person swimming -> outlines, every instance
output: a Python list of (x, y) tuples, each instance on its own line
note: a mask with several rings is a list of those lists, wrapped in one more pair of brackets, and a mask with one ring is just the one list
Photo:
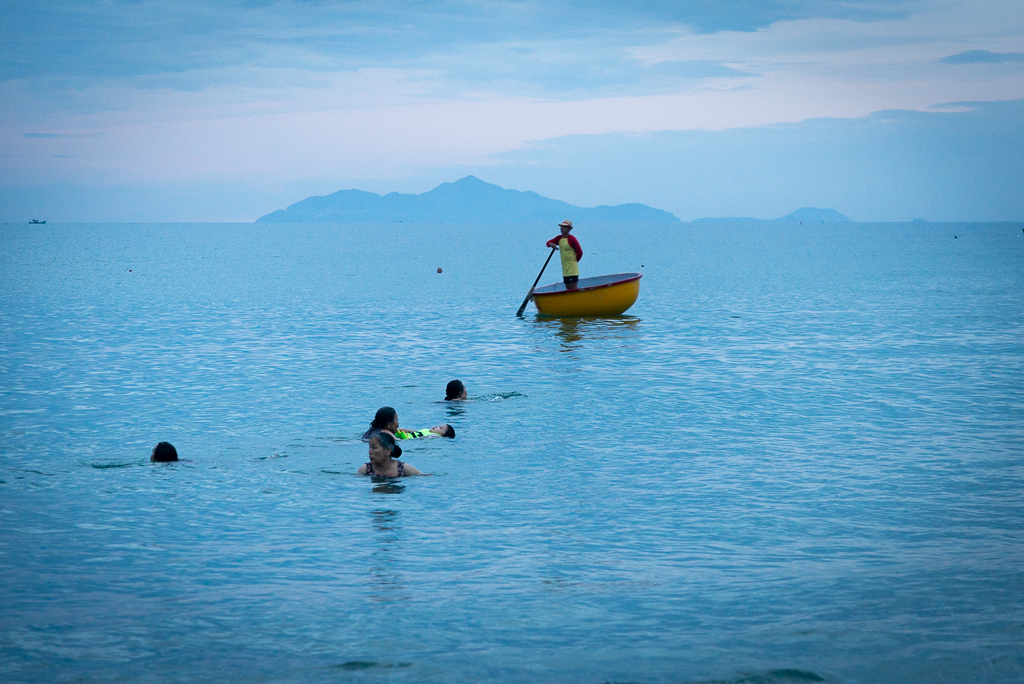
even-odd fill
[(402, 453), (401, 447), (396, 444), (394, 435), (386, 430), (380, 430), (369, 438), (368, 450), (369, 460), (358, 469), (357, 473), (377, 477), (401, 477), (415, 475), (422, 475), (421, 471), (409, 464), (398, 460)]
[(456, 379), (447, 383), (445, 400), (448, 401), (466, 400), (468, 396), (467, 390), (464, 384), (460, 380)]
[(151, 462), (175, 462), (179, 460), (175, 447), (171, 444), (167, 442), (159, 442), (153, 449), (150, 457)]
[(432, 436), (436, 435), (455, 439), (455, 429), (450, 425), (444, 424), (427, 429), (408, 431), (400, 429), (396, 410), (388, 406), (379, 408), (369, 428), (361, 438), (367, 442), (373, 435), (382, 430), (387, 430), (397, 439), (401, 440)]

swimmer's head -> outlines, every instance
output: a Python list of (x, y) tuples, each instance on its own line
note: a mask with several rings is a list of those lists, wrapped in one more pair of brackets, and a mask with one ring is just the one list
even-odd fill
[(457, 400), (466, 399), (468, 395), (464, 384), (460, 380), (456, 379), (449, 382), (446, 387), (446, 395), (445, 400)]
[(369, 429), (364, 433), (362, 439), (367, 440), (376, 432), (380, 430), (386, 429), (392, 432), (398, 429), (398, 418), (396, 410), (391, 407), (386, 406), (378, 409), (373, 420), (370, 425)]
[(393, 422), (397, 421), (397, 411), (391, 407), (386, 406), (381, 408), (377, 411), (373, 420), (370, 426), (379, 429), (387, 429)]
[(151, 462), (171, 462), (178, 461), (178, 456), (174, 446), (167, 442), (159, 442), (153, 449), (151, 455)]
[(397, 445), (393, 434), (385, 430), (381, 430), (373, 435), (369, 440), (369, 454), (371, 459), (375, 459), (379, 462), (390, 456), (397, 459), (402, 453), (401, 447)]

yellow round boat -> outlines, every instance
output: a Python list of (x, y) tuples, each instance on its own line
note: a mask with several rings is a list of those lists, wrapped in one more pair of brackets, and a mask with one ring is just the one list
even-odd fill
[(641, 273), (623, 273), (585, 278), (574, 284), (569, 285), (558, 283), (535, 289), (533, 293), (533, 299), (539, 314), (555, 317), (593, 317), (610, 316), (622, 314), (634, 304), (638, 296), (641, 277)]

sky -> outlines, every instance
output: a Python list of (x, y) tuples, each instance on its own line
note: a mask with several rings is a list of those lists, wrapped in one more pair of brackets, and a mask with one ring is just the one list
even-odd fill
[(831, 207), (859, 221), (991, 221), (1024, 220), (1024, 0), (822, 0), (532, 1), (431, 0), (376, 2), (314, 0), (5, 0), (0, 5), (0, 221), (250, 221), (309, 196), (347, 189), (420, 193), (470, 174), (492, 183), (586, 206), (640, 201), (688, 219), (728, 216), (779, 217), (803, 206)]

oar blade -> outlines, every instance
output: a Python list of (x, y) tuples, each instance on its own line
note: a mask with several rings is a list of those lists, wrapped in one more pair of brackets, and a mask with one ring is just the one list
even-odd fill
[(531, 287), (526, 297), (520, 306), (516, 314), (517, 317), (521, 317), (525, 309), (533, 295), (533, 293), (541, 277), (552, 257), (558, 247), (554, 247), (549, 254), (533, 285)]

